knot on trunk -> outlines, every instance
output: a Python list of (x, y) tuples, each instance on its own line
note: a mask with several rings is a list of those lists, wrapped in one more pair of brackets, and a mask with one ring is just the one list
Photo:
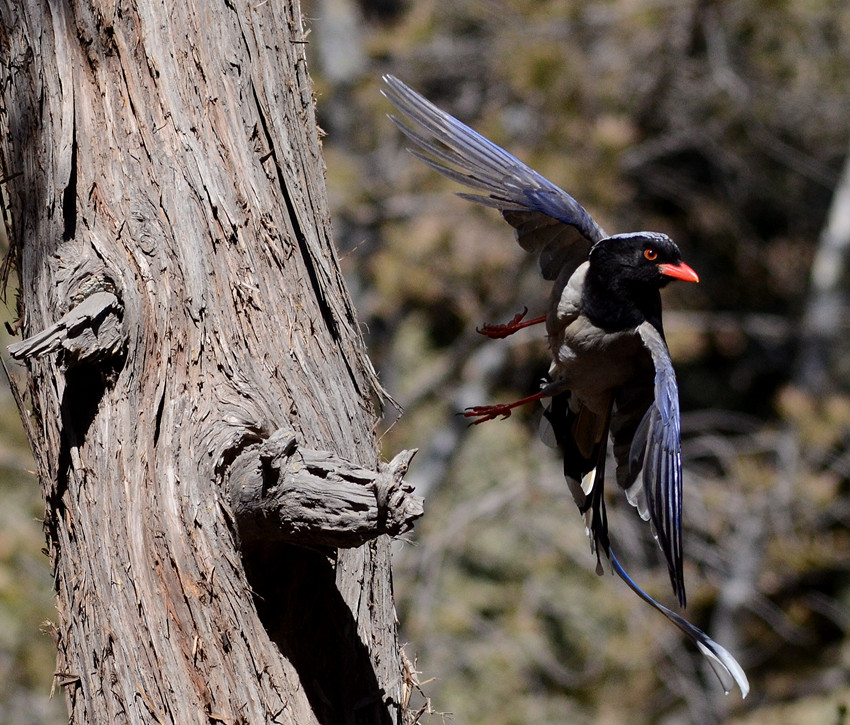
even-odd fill
[(380, 464), (377, 471), (362, 468), (327, 451), (319, 451), (300, 447), (292, 430), (279, 430), (263, 442), (251, 445), (240, 453), (229, 468), (228, 489), (242, 544), (280, 542), (315, 548), (329, 547), (338, 548), (356, 547), (383, 534), (394, 536), (408, 531), (423, 513), (423, 501), (403, 479), (416, 449), (402, 451), (389, 462)]

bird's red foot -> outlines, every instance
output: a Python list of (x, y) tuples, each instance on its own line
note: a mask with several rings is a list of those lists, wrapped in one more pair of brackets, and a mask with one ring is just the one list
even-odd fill
[(504, 419), (510, 417), (513, 409), (537, 400), (548, 397), (548, 393), (541, 391), (511, 403), (469, 407), (464, 410), (463, 415), (468, 418), (478, 418), (475, 420), (471, 421), (470, 425), (478, 424), (486, 421), (493, 420), (500, 416)]
[(512, 410), (517, 404), (496, 404), (494, 405), (485, 405), (466, 408), (462, 414), (468, 418), (478, 418), (471, 421), (470, 425), (476, 425), (496, 418), (500, 416), (504, 419), (510, 417)]
[(505, 324), (485, 325), (480, 328), (475, 328), (478, 333), (493, 339), (502, 339), (526, 327), (545, 322), (546, 316), (541, 316), (531, 320), (523, 321), (528, 310), (526, 306), (522, 312), (515, 315), (510, 322)]

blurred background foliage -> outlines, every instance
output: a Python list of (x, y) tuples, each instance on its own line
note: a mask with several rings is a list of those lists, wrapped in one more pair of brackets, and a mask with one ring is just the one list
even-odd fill
[[(533, 723), (698, 723), (842, 725), (850, 707), (850, 372), (845, 239), (824, 229), (850, 215), (835, 199), (850, 141), (850, 5), (842, 0), (608, 0), (309, 0), (304, 3), (337, 245), (375, 366), (405, 414), (388, 409), (380, 442), (388, 455), (404, 447), (420, 448), (409, 475), (426, 499), (426, 515), (395, 553), (395, 587), (403, 640), (435, 713), (429, 720), (494, 725)], [(538, 327), (497, 342), (475, 335), (476, 325), (506, 321), (527, 305), (531, 317), (543, 312), (549, 290), (498, 214), (455, 198), (453, 186), (408, 155), (379, 92), (382, 73), (393, 73), (575, 195), (610, 233), (648, 228), (669, 233), (701, 277), (700, 285), (673, 285), (665, 292), (666, 326), (680, 381), (684, 432), (687, 616), (735, 654), (751, 678), (751, 696), (724, 695), (700, 656), (669, 624), (610, 576), (596, 577), (582, 522), (564, 484), (556, 454), (537, 440), (539, 407), (517, 412), (509, 419), (470, 428), (456, 414), (466, 406), (513, 399), (535, 391), (548, 366), (545, 341)], [(46, 703), (53, 666), (52, 643), (38, 625), (51, 615), (50, 578), (37, 519), (41, 507), (11, 405), (4, 399), (0, 461), (0, 723), (62, 722), (58, 702)], [(646, 526), (613, 490), (608, 507), (614, 539), (630, 573), (658, 599), (672, 606), (667, 572)]]
[[(848, 348), (846, 256), (841, 239), (825, 231), (850, 145), (850, 4), (836, 1), (506, 0), (310, 0), (310, 44), (337, 244), (375, 365), (405, 412), (388, 411), (382, 443), (388, 455), (403, 447), (421, 448), (409, 474), (426, 497), (426, 515), (395, 555), (395, 587), (403, 636), (434, 709), (462, 723), (845, 723), (850, 700), (850, 352)], [(737, 655), (753, 683), (749, 698), (724, 695), (700, 656), (673, 627), (610, 576), (596, 577), (580, 517), (565, 487), (556, 455), (537, 440), (539, 405), (507, 419), (469, 428), (456, 413), (470, 405), (515, 399), (535, 391), (548, 366), (545, 338), (538, 327), (495, 342), (474, 333), (485, 322), (505, 322), (527, 305), (531, 317), (543, 312), (549, 290), (498, 214), (452, 196), (459, 189), (405, 153), (406, 141), (384, 116), (393, 109), (379, 94), (381, 74), (391, 72), (528, 163), (576, 197), (610, 233), (648, 228), (669, 233), (701, 277), (700, 285), (671, 285), (665, 292), (666, 326), (680, 381), (684, 432), (687, 616)], [(631, 573), (657, 597), (672, 605), (665, 567), (646, 527), (616, 491), (610, 491), (611, 529)]]

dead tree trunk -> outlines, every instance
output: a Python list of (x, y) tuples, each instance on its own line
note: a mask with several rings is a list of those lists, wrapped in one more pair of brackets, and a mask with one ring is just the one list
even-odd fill
[(388, 537), (409, 527), (422, 508), (402, 480), (410, 452), (381, 465), (376, 452), (374, 398), (380, 394), (331, 246), (323, 174), (299, 9), (288, 2), (125, 0), (0, 0), (0, 176), (6, 177), (9, 205), (4, 214), (20, 279), (24, 341), (12, 347), (27, 369), (16, 390), (46, 500), (45, 526), (58, 596), (58, 671), (73, 723), (398, 723), (403, 721), (404, 682), (393, 609)]

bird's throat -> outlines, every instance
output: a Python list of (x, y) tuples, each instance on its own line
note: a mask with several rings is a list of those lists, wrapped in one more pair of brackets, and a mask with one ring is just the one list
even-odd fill
[(593, 274), (589, 269), (582, 292), (582, 311), (593, 324), (608, 332), (617, 332), (634, 329), (647, 319), (660, 330), (661, 320), (661, 303), (660, 292), (657, 288), (643, 284), (630, 284), (625, 281)]

